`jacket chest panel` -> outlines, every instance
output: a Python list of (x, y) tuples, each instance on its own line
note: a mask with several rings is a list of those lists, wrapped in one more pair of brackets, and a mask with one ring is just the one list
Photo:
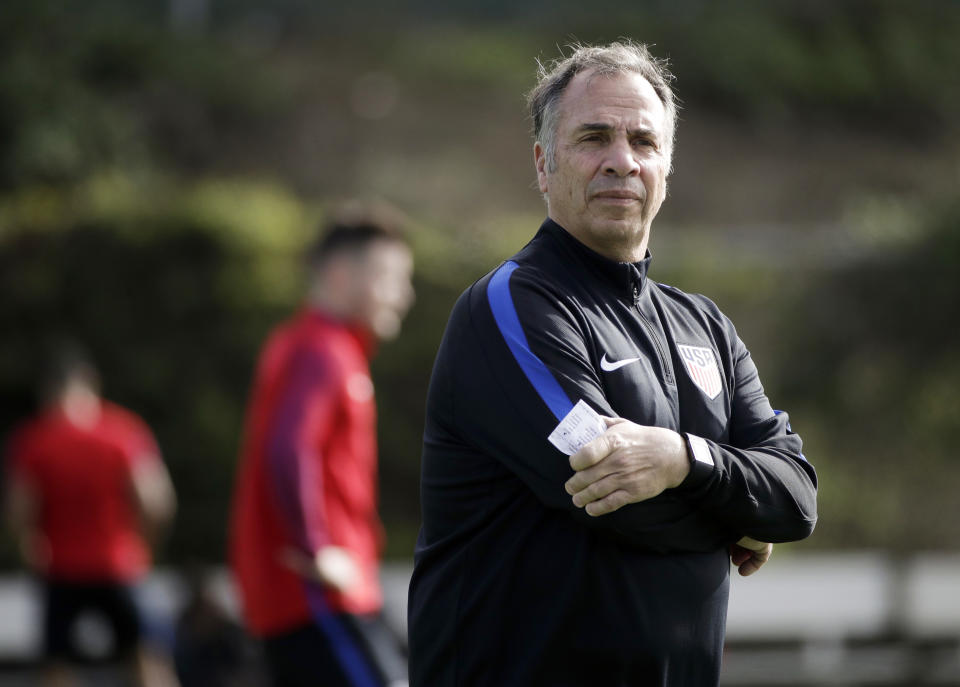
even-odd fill
[(639, 424), (676, 428), (678, 422), (677, 389), (674, 383), (667, 344), (656, 330), (638, 314), (624, 307), (616, 318), (607, 318), (592, 322), (594, 367), (608, 401), (616, 414)]
[(653, 308), (624, 307), (613, 317), (603, 317), (591, 322), (593, 338), (593, 363), (607, 399), (617, 414), (639, 424), (661, 426), (721, 441), (727, 440), (730, 410), (728, 382), (724, 363), (709, 332), (698, 324), (680, 320), (670, 315), (661, 317)]

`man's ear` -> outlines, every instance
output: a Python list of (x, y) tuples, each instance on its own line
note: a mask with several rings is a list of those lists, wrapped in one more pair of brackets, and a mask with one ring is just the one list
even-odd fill
[(539, 142), (535, 142), (533, 150), (535, 166), (537, 173), (539, 189), (543, 194), (548, 192), (546, 169), (546, 158), (545, 151)]

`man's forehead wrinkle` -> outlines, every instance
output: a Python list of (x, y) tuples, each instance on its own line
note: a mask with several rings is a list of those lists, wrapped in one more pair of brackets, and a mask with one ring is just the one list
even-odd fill
[(585, 122), (576, 127), (576, 131), (607, 131), (612, 130), (617, 127), (611, 124), (602, 122)]
[(629, 105), (611, 107), (610, 103), (597, 104), (592, 107), (572, 108), (568, 115), (581, 121), (575, 128), (582, 128), (596, 123), (597, 127), (639, 129), (654, 129), (657, 111), (642, 104), (638, 105), (635, 101), (631, 101)]
[(574, 128), (574, 133), (595, 132), (603, 132), (607, 133), (617, 131), (624, 131), (631, 136), (648, 136), (659, 134), (653, 126), (642, 125), (634, 127), (630, 127), (602, 122), (585, 122)]

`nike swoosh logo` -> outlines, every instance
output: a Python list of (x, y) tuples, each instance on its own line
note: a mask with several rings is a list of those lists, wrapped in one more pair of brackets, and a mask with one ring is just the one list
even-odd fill
[(639, 360), (639, 357), (630, 358), (617, 361), (611, 361), (607, 359), (606, 353), (604, 353), (600, 365), (602, 370), (608, 372), (614, 371), (620, 368)]

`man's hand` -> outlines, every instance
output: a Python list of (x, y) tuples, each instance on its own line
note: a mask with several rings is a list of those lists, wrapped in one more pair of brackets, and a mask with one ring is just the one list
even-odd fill
[(730, 554), (732, 563), (737, 566), (740, 576), (748, 576), (754, 573), (770, 558), (773, 548), (772, 544), (758, 541), (748, 537), (743, 537), (737, 543), (730, 546)]
[(359, 568), (352, 554), (345, 548), (334, 546), (327, 546), (319, 550), (313, 558), (296, 549), (288, 548), (281, 555), (281, 560), (285, 565), (304, 577), (332, 588), (342, 593), (348, 593), (359, 580), (360, 573)]
[(566, 491), (573, 496), (573, 503), (578, 507), (584, 507), (589, 516), (597, 516), (612, 512), (625, 505), (653, 498), (668, 488), (676, 487), (686, 478), (690, 468), (686, 445), (679, 434), (669, 429), (639, 425), (624, 419), (604, 417), (608, 428), (604, 434), (590, 442), (570, 457), (570, 465), (577, 472), (565, 485)]

